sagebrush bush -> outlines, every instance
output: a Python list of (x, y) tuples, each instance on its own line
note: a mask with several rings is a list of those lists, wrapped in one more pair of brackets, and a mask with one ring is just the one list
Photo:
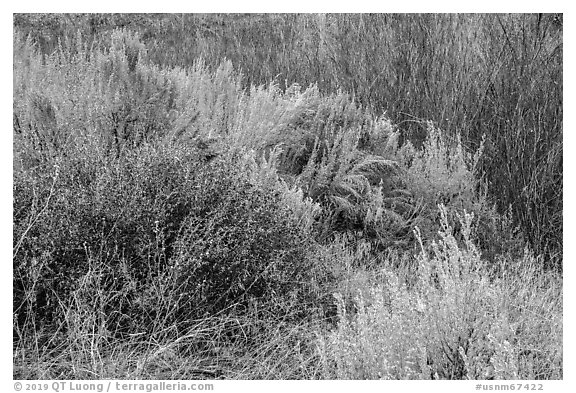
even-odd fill
[[(558, 340), (562, 333), (560, 321), (562, 317), (561, 288), (554, 284), (553, 274), (546, 272), (528, 256), (508, 263), (517, 263), (518, 269), (515, 274), (496, 280), (490, 279), (490, 271), (470, 238), (472, 215), (464, 214), (461, 223), (464, 229), (464, 242), (461, 246), (453, 236), (445, 207), (440, 207), (443, 228), (439, 240), (431, 245), (431, 254), (423, 244), (419, 257), (419, 274), (417, 282), (409, 285), (396, 272), (386, 269), (380, 274), (383, 282), (373, 282), (370, 288), (357, 295), (352, 313), (338, 292), (338, 324), (335, 330), (319, 337), (318, 350), (322, 360), (324, 377), (354, 379), (535, 379), (562, 378), (562, 348), (549, 342)], [(529, 300), (534, 296), (540, 299), (537, 303)]]
[(209, 140), (216, 135), (225, 135), (232, 127), (240, 95), (239, 78), (233, 70), (230, 62), (225, 62), (212, 74), (200, 59), (190, 69), (167, 69), (149, 63), (146, 56), (146, 48), (139, 40), (139, 36), (126, 30), (116, 30), (111, 33), (111, 47), (88, 47), (79, 34), (74, 49), (62, 48), (46, 56), (40, 54), (32, 41), (15, 38), (17, 47), (14, 53), (14, 129), (19, 144), (45, 159), (69, 150), (95, 150), (101, 155), (109, 154), (118, 157), (125, 151), (145, 143), (162, 140), (169, 144), (176, 141)]
[(444, 205), (447, 210), (450, 223), (459, 239), (461, 227), (458, 216), (467, 211), (475, 215), (473, 235), (485, 257), (493, 262), (496, 255), (506, 250), (514, 259), (522, 256), (525, 241), (510, 219), (510, 215), (502, 215), (497, 212), (493, 198), (489, 197), (487, 187), (478, 170), (479, 163), (484, 153), (482, 143), (476, 152), (468, 152), (459, 137), (452, 141), (428, 121), (426, 137), (420, 149), (414, 148), (410, 142), (392, 148), (398, 161), (406, 170), (404, 171), (406, 188), (415, 200), (418, 214), (414, 218), (413, 226), (419, 226), (423, 239), (431, 239), (441, 227), (440, 217), (437, 208), (438, 204)]
[(362, 108), (358, 106), (350, 95), (340, 92), (330, 95), (322, 95), (314, 83), (304, 90), (296, 84), (290, 86), (283, 92), (275, 82), (251, 88), (249, 94), (243, 95), (233, 132), (228, 137), (229, 143), (262, 151), (267, 151), (279, 145), (283, 148), (278, 167), (282, 173), (297, 174), (301, 173), (312, 154), (317, 142), (320, 142), (322, 153), (332, 145), (341, 133), (349, 129), (362, 128), (371, 124), (371, 116)]
[(313, 151), (301, 173), (295, 179), (295, 183), (305, 191), (305, 195), (322, 206), (324, 214), (321, 218), (323, 237), (330, 237), (334, 231), (356, 232), (385, 246), (391, 241), (402, 238), (409, 230), (409, 221), (413, 212), (408, 193), (404, 191), (398, 164), (381, 156), (373, 155), (359, 149), (360, 129), (346, 129), (335, 135), (333, 142), (317, 139)]
[(284, 151), (277, 145), (271, 150), (264, 152), (259, 158), (255, 151), (251, 150), (245, 153), (243, 158), (246, 171), (249, 175), (252, 184), (272, 190), (276, 193), (279, 193), (282, 205), (288, 208), (290, 215), (304, 233), (309, 236), (313, 236), (317, 233), (319, 217), (322, 213), (322, 208), (318, 202), (314, 202), (311, 198), (304, 195), (304, 191), (294, 181), (294, 179), (284, 174), (283, 176), (279, 175), (279, 167), (280, 157)]

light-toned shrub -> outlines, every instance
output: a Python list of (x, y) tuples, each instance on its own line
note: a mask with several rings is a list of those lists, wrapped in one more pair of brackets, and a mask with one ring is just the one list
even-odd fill
[[(409, 191), (417, 207), (412, 224), (419, 227), (424, 240), (432, 238), (441, 227), (437, 206), (442, 203), (446, 208), (449, 222), (457, 233), (462, 230), (458, 215), (466, 211), (474, 214), (475, 219), (472, 225), (474, 229), (473, 236), (485, 257), (494, 262), (497, 254), (505, 251), (510, 252), (512, 258), (518, 258), (522, 256), (524, 241), (510, 219), (510, 215), (500, 215), (488, 194), (488, 189), (477, 170), (483, 151), (483, 144), (474, 152), (468, 152), (460, 138), (449, 140), (444, 133), (428, 121), (426, 138), (421, 149), (415, 149), (409, 141), (402, 146), (396, 146), (396, 159), (404, 169), (405, 188)], [(461, 241), (462, 233), (456, 237)]]
[(406, 379), (410, 378), (441, 379), (505, 379), (562, 378), (561, 322), (562, 316), (560, 280), (552, 274), (545, 272), (527, 256), (517, 262), (521, 275), (512, 274), (495, 280), (471, 239), (472, 216), (468, 214), (461, 216), (464, 239), (463, 245), (454, 238), (445, 207), (440, 206), (442, 227), (439, 240), (432, 243), (429, 250), (421, 241), (421, 251), (418, 257), (419, 276), (416, 282), (408, 284), (393, 270), (385, 267), (381, 275), (385, 281), (378, 283), (374, 282), (368, 291), (356, 296), (354, 312), (349, 312), (340, 294), (336, 294), (338, 301), (338, 325), (334, 331), (319, 336), (318, 349), (322, 362), (325, 377), (353, 379)]

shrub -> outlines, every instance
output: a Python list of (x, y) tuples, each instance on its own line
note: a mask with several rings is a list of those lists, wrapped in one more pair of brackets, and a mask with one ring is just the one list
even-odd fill
[(351, 96), (341, 92), (330, 95), (321, 95), (316, 85), (311, 85), (303, 91), (298, 84), (292, 85), (283, 93), (275, 82), (265, 86), (252, 87), (248, 95), (244, 95), (240, 104), (233, 131), (227, 138), (232, 144), (261, 151), (268, 151), (277, 146), (282, 146), (282, 153), (279, 158), (278, 165), (279, 172), (294, 175), (301, 173), (312, 154), (316, 141), (320, 141), (322, 153), (333, 143), (340, 133), (350, 129), (362, 128), (371, 124), (371, 116), (356, 104)]
[(516, 261), (509, 260), (518, 270), (498, 279), (490, 279), (491, 271), (470, 239), (472, 216), (467, 214), (460, 218), (465, 241), (461, 246), (453, 236), (445, 207), (440, 207), (442, 227), (439, 240), (431, 245), (432, 254), (421, 244), (422, 250), (419, 256), (419, 275), (415, 284), (408, 286), (398, 273), (385, 267), (380, 274), (384, 283), (374, 280), (371, 288), (356, 298), (354, 312), (349, 312), (340, 294), (336, 294), (338, 301), (338, 324), (335, 330), (319, 337), (318, 349), (324, 368), (324, 377), (354, 379), (501, 379), (562, 378), (561, 322), (561, 282), (556, 275), (546, 272), (528, 255)]
[[(192, 174), (201, 163), (196, 152), (183, 149), (157, 149), (146, 147), (126, 155), (122, 159), (75, 156), (58, 161), (58, 176), (49, 177), (45, 168), (37, 168), (14, 173), (14, 208), (16, 212), (14, 230), (15, 247), (14, 262), (15, 297), (14, 308), (19, 320), (26, 318), (22, 305), (30, 301), (34, 303), (34, 318), (50, 323), (56, 322), (59, 302), (66, 300), (76, 284), (89, 270), (89, 261), (101, 263), (106, 276), (103, 285), (112, 291), (124, 292), (132, 280), (141, 286), (163, 268), (181, 224), (190, 210), (190, 193), (193, 178)], [(108, 322), (112, 324), (138, 319), (136, 310), (127, 310), (117, 303), (109, 303), (108, 312), (119, 312)], [(30, 264), (38, 267), (36, 281), (30, 281), (35, 274), (30, 271)], [(33, 290), (34, 298), (26, 297), (22, 291)]]
[[(247, 172), (250, 178), (250, 183), (279, 193), (282, 205), (288, 208), (291, 217), (295, 221), (302, 232), (308, 236), (315, 236), (317, 228), (317, 221), (323, 211), (320, 204), (305, 196), (303, 190), (291, 179), (285, 175), (288, 180), (284, 180), (278, 173), (280, 158), (283, 151), (277, 144), (273, 149), (268, 152), (268, 158), (264, 152), (259, 158), (255, 151), (251, 150), (245, 154), (244, 159), (246, 160)], [(290, 180), (295, 184), (289, 184)]]
[(195, 177), (197, 191), (191, 203), (193, 207), (177, 240), (176, 253), (170, 261), (178, 288), (179, 306), (193, 315), (200, 316), (219, 312), (229, 307), (246, 307), (253, 301), (283, 306), (282, 302), (292, 299), (305, 300), (314, 267), (310, 265), (307, 250), (311, 244), (309, 239), (301, 232), (297, 223), (290, 215), (290, 211), (281, 205), (282, 200), (277, 190), (269, 187), (259, 187), (249, 181), (249, 172), (231, 162), (242, 162), (240, 156), (231, 156), (226, 159), (212, 162)]
[(402, 238), (405, 234), (413, 211), (407, 194), (403, 190), (398, 164), (381, 156), (371, 155), (358, 149), (359, 140), (361, 131), (348, 129), (337, 134), (332, 143), (318, 139), (302, 173), (296, 177), (295, 183), (305, 191), (306, 195), (322, 206), (324, 214), (322, 218), (324, 238), (329, 238), (334, 231), (353, 232), (386, 246), (392, 240)]
[(146, 48), (140, 41), (138, 35), (126, 30), (116, 30), (111, 33), (110, 47), (89, 47), (79, 34), (74, 48), (61, 47), (47, 56), (40, 55), (33, 41), (16, 36), (14, 56), (14, 127), (17, 143), (41, 158), (47, 159), (70, 150), (92, 150), (101, 155), (111, 154), (119, 157), (123, 150), (160, 140), (170, 143), (179, 140), (209, 139), (217, 135), (225, 135), (232, 127), (240, 95), (239, 78), (233, 70), (230, 62), (225, 62), (212, 74), (200, 59), (187, 70), (167, 69), (151, 64), (147, 59)]
[(462, 239), (461, 235), (456, 235), (461, 229), (458, 215), (466, 211), (473, 213), (475, 218), (473, 235), (485, 257), (494, 263), (496, 255), (506, 251), (515, 259), (523, 255), (524, 242), (522, 236), (514, 226), (509, 216), (499, 214), (488, 194), (488, 188), (478, 172), (478, 166), (483, 154), (483, 144), (474, 152), (468, 152), (460, 138), (451, 140), (430, 122), (427, 122), (427, 135), (420, 149), (415, 149), (409, 141), (401, 147), (395, 147), (397, 160), (406, 169), (404, 173), (406, 188), (415, 199), (418, 213), (413, 223), (419, 227), (424, 239), (430, 239), (442, 228), (437, 210), (438, 203), (444, 205), (448, 213), (448, 218), (457, 238)]

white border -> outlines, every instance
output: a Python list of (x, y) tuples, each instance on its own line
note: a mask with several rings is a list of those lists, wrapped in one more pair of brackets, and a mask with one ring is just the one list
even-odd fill
[[(283, 3), (269, 1), (243, 1), (239, 2), (225, 1), (169, 1), (142, 3), (102, 0), (94, 3), (41, 1), (14, 2), (1, 6), (11, 10), (0, 14), (3, 62), (3, 93), (2, 118), (4, 127), (0, 135), (0, 155), (2, 194), (0, 249), (2, 253), (0, 281), (1, 309), (4, 317), (0, 327), (3, 386), (11, 390), (12, 370), (11, 322), (12, 276), (11, 252), (12, 248), (12, 130), (11, 122), (12, 80), (12, 12), (19, 12), (417, 12), (528, 12), (533, 11), (564, 12), (564, 93), (566, 114), (564, 128), (565, 173), (564, 194), (564, 274), (567, 279), (564, 294), (564, 381), (545, 381), (545, 391), (576, 391), (573, 349), (575, 326), (573, 320), (574, 285), (572, 285), (576, 260), (574, 250), (574, 216), (576, 196), (574, 192), (575, 148), (576, 129), (574, 119), (574, 81), (573, 72), (576, 68), (574, 60), (574, 18), (567, 1), (538, 1), (506, 2), (493, 0), (466, 4), (462, 2), (430, 1), (393, 2), (359, 1), (333, 3), (326, 1), (316, 2), (300, 0), (294, 0)], [(228, 381), (217, 383), (222, 388), (215, 391), (267, 391), (271, 389), (304, 390), (330, 389), (378, 391), (424, 391), (428, 390), (452, 392), (473, 391), (474, 381), (428, 382), (409, 382), (405, 381), (373, 382), (326, 381), (322, 382), (254, 382)]]

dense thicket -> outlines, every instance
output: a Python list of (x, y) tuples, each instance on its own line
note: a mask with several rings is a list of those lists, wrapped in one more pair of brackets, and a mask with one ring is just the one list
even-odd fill
[[(561, 41), (560, 20), (551, 16), (415, 15), (14, 15), (13, 164), (14, 375), (23, 378), (163, 377), (180, 379), (217, 376), (263, 378), (562, 378), (562, 300), (561, 261), (562, 205)], [(530, 56), (518, 69), (518, 56)]]
[(477, 147), (483, 135), (487, 136), (486, 150), (481, 164), (483, 173), (490, 185), (489, 190), (502, 213), (511, 207), (514, 218), (534, 247), (551, 258), (551, 264), (560, 267), (562, 254), (562, 107), (563, 19), (561, 14), (503, 15), (456, 14), (418, 15), (413, 14), (243, 15), (204, 15), (182, 14), (160, 15), (15, 15), (15, 26), (38, 40), (40, 51), (51, 54), (61, 40), (72, 40), (78, 29), (90, 41), (107, 43), (111, 29), (123, 27), (140, 32), (151, 60), (159, 65), (188, 66), (201, 56), (212, 70), (218, 67), (223, 58), (229, 59), (244, 76), (245, 86), (264, 84), (276, 79), (282, 89), (295, 82), (305, 86), (316, 83), (320, 91), (329, 93), (341, 90), (353, 93), (358, 101), (378, 114), (386, 111), (409, 139), (420, 144), (425, 134), (419, 119), (430, 120), (450, 134), (462, 133), (466, 145)]

